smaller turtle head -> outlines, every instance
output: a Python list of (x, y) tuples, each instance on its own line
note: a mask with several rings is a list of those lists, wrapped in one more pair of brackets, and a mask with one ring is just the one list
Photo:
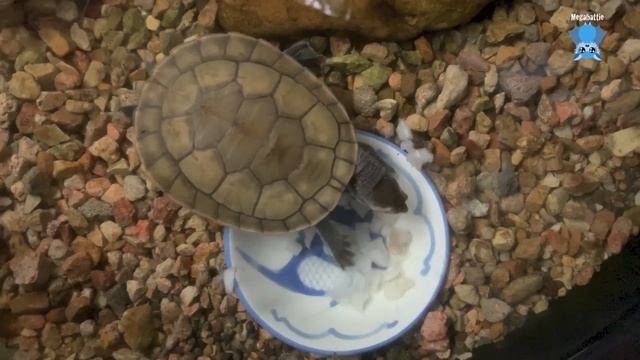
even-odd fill
[(403, 213), (409, 211), (406, 202), (408, 197), (400, 187), (396, 179), (389, 175), (385, 175), (376, 185), (371, 193), (365, 199), (365, 200), (372, 210), (381, 212), (392, 213)]

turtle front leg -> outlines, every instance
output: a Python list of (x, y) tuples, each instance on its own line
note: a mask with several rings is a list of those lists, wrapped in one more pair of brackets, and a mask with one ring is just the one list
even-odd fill
[(354, 252), (350, 249), (351, 245), (349, 241), (350, 237), (338, 233), (332, 226), (329, 221), (323, 221), (315, 226), (329, 248), (337, 264), (343, 269), (349, 266), (353, 265)]

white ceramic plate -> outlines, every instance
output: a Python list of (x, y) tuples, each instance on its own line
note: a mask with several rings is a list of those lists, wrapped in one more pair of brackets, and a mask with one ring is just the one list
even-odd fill
[[(410, 165), (404, 152), (394, 144), (378, 136), (358, 131), (358, 142), (371, 145), (396, 172), (401, 186), (408, 196), (409, 213), (400, 217), (396, 225), (410, 230), (413, 238), (409, 250), (409, 255), (403, 264), (404, 273), (415, 282), (415, 286), (409, 290), (399, 300), (389, 301), (381, 293), (374, 295), (363, 312), (332, 300), (323, 290), (335, 281), (332, 277), (338, 268), (327, 256), (326, 248), (319, 244), (315, 228), (283, 235), (271, 236), (226, 228), (224, 234), (225, 257), (227, 266), (235, 269), (234, 291), (251, 316), (264, 328), (284, 342), (299, 349), (322, 355), (350, 355), (369, 351), (394, 341), (420, 321), (438, 293), (445, 279), (449, 257), (449, 230), (441, 199), (434, 185), (428, 177)], [(329, 216), (344, 221), (356, 212), (339, 206)]]

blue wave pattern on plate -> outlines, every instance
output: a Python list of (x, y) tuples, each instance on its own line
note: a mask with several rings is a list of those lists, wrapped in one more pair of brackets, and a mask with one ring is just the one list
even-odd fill
[(298, 336), (308, 339), (320, 339), (331, 335), (337, 338), (345, 340), (358, 340), (372, 336), (384, 330), (393, 328), (398, 324), (397, 320), (381, 324), (376, 328), (366, 333), (353, 335), (349, 334), (344, 334), (332, 327), (322, 332), (316, 334), (305, 332), (293, 326), (287, 318), (283, 316), (279, 316), (276, 309), (271, 309), (271, 313), (275, 321), (283, 323), (286, 327)]

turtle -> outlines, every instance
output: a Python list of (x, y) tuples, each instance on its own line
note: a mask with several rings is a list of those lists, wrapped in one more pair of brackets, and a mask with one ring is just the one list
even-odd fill
[[(177, 46), (152, 72), (142, 89), (134, 117), (135, 145), (145, 172), (164, 194), (180, 205), (221, 224), (248, 231), (274, 234), (301, 230), (318, 224), (337, 204), (347, 187), (359, 194), (359, 198), (387, 209), (402, 210), (406, 196), (392, 199), (389, 194), (399, 191), (399, 186), (382, 163), (363, 146), (358, 146), (354, 127), (344, 108), (325, 84), (308, 69), (267, 41), (236, 33), (223, 33), (206, 35)], [(351, 263), (349, 247), (341, 241), (326, 240), (338, 263), (343, 267)], [(385, 182), (391, 182), (391, 191), (374, 191), (376, 186), (383, 186)], [(300, 53), (301, 45), (293, 46)]]

